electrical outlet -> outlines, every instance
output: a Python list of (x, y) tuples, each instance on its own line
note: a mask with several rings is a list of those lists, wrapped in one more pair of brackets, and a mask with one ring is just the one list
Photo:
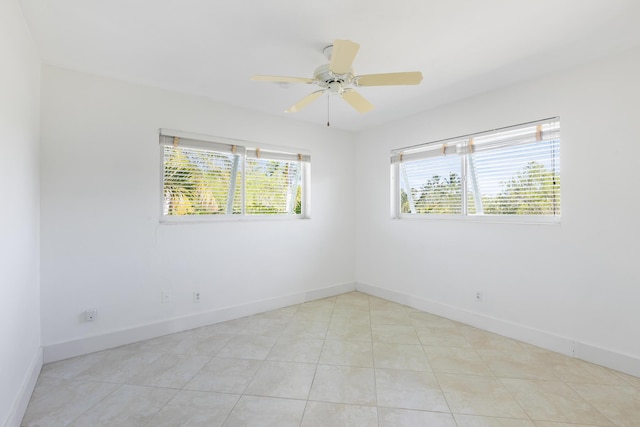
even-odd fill
[(482, 302), (483, 300), (483, 295), (482, 291), (475, 291), (474, 298), (476, 302)]
[(201, 298), (201, 293), (198, 291), (194, 291), (193, 294), (193, 302), (195, 303), (199, 303)]
[(161, 303), (164, 304), (170, 303), (171, 299), (171, 296), (169, 291), (161, 291)]
[(93, 308), (89, 309), (88, 308), (85, 312), (85, 320), (88, 321), (93, 321), (96, 319), (97, 315), (97, 309)]

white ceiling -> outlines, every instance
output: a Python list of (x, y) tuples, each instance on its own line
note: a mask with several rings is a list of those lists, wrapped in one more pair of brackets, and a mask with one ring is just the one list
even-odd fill
[(331, 127), (348, 130), (362, 130), (458, 99), (605, 56), (640, 45), (640, 0), (327, 0), (314, 2), (298, 0), (21, 0), (24, 13), (42, 56), (44, 63), (201, 96), (223, 103), (319, 124), (327, 123), (327, 100), (323, 97), (299, 113), (284, 113), (285, 109), (316, 88), (302, 84), (282, 85), (248, 80), (252, 74), (311, 77), (315, 68), (326, 62), (321, 49), (337, 38), (357, 41), (362, 46), (354, 62), (355, 74), (366, 74), (420, 70), (425, 77), (420, 86), (364, 87), (357, 90), (377, 107), (364, 115), (356, 112), (340, 99), (330, 98)]

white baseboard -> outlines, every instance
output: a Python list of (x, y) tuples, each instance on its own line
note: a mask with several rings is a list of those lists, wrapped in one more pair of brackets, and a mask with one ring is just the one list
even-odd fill
[(34, 390), (43, 364), (43, 351), (42, 347), (39, 347), (34, 355), (30, 364), (29, 369), (25, 376), (12, 409), (5, 424), (5, 427), (19, 427), (21, 423)]
[(574, 357), (632, 375), (640, 377), (640, 358), (620, 353), (577, 341), (573, 339), (494, 317), (418, 297), (363, 283), (356, 283), (356, 289), (361, 292), (395, 302), (485, 330), (559, 353)]
[(173, 318), (158, 322), (80, 339), (44, 346), (44, 364), (107, 349), (139, 341), (235, 319), (289, 306), (353, 291), (356, 289), (355, 283), (350, 282), (304, 292), (272, 298), (255, 301), (235, 306), (217, 309), (191, 315)]

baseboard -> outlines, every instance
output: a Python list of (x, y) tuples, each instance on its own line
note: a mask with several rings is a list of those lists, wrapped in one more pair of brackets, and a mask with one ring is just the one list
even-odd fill
[(354, 281), (323, 288), (277, 297), (249, 302), (244, 304), (212, 310), (191, 315), (183, 316), (94, 336), (44, 346), (44, 364), (107, 349), (169, 334), (239, 318), (302, 303), (354, 291), (356, 287)]
[(625, 354), (611, 351), (597, 346), (579, 342), (574, 342), (574, 357), (584, 360), (635, 376), (640, 378), (640, 358)]
[(640, 358), (616, 352), (592, 345), (580, 342), (570, 338), (505, 320), (434, 301), (363, 283), (356, 283), (356, 290), (391, 301), (395, 302), (485, 330), (559, 353), (574, 357), (632, 375), (640, 377)]
[(27, 373), (19, 390), (16, 400), (5, 424), (5, 427), (19, 427), (21, 423), (34, 390), (43, 364), (43, 348), (39, 346), (32, 359)]

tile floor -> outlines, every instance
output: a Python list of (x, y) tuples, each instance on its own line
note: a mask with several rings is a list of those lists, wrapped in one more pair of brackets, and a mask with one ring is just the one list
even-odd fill
[(525, 427), (640, 426), (640, 379), (535, 347), (375, 297), (355, 292), (171, 335), (45, 365), (23, 421), (23, 426), (292, 426), (362, 426)]

